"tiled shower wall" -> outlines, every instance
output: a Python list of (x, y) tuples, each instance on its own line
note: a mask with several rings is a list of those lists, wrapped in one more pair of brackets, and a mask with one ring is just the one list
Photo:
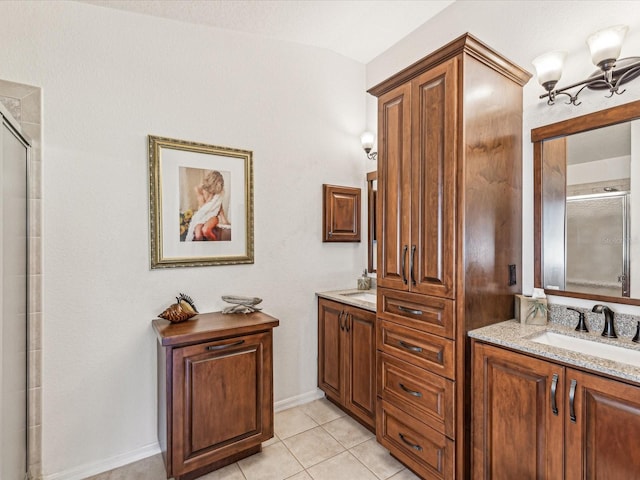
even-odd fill
[(42, 257), (41, 228), (42, 224), (41, 187), (42, 158), (41, 153), (41, 89), (37, 87), (0, 80), (0, 101), (9, 111), (22, 127), (22, 131), (32, 140), (32, 144), (29, 168), (29, 214), (28, 223), (29, 227), (28, 238), (29, 261), (28, 270), (29, 280), (28, 303), (29, 320), (28, 331), (28, 450), (27, 457), (29, 478), (36, 480), (41, 478), (41, 416), (42, 409), (41, 398), (42, 292)]

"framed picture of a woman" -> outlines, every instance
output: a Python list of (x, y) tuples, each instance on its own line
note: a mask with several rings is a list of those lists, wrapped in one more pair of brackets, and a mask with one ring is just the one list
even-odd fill
[(149, 144), (151, 268), (186, 267), (253, 263), (253, 196), (252, 155), (250, 151), (154, 136), (149, 136)]

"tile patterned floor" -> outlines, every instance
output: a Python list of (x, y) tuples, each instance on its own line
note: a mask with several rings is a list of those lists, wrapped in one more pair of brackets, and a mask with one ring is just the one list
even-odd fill
[[(415, 480), (419, 478), (390, 456), (389, 452), (377, 443), (373, 434), (325, 399), (321, 399), (300, 406), (275, 413), (275, 437), (264, 444), (262, 452), (201, 477), (200, 480)], [(166, 475), (161, 456), (157, 455), (140, 461), (90, 478), (92, 480), (166, 480)]]

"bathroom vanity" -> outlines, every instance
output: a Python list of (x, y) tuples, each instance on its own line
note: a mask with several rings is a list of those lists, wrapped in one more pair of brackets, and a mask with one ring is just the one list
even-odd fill
[(249, 314), (224, 314), (216, 312), (200, 314), (185, 322), (173, 324), (166, 320), (153, 320), (153, 327), (157, 334), (158, 372), (158, 435), (168, 477), (183, 480), (192, 479), (261, 451), (261, 443), (273, 437), (273, 390), (272, 331), (280, 321), (259, 311)]
[[(472, 331), (473, 379), (473, 478), (561, 478), (568, 479), (601, 478), (622, 479), (640, 478), (640, 461), (635, 440), (640, 432), (640, 347), (629, 340), (615, 341), (599, 340), (599, 335), (577, 333), (571, 328), (555, 326), (523, 326), (513, 320)], [(636, 365), (619, 362), (599, 356), (602, 345), (623, 350)], [(568, 350), (576, 341), (589, 342), (593, 345), (584, 352)], [(566, 348), (546, 344), (548, 336), (565, 340)]]
[(354, 290), (337, 291), (318, 293), (318, 387), (325, 392), (327, 398), (340, 407), (369, 429), (375, 432), (376, 387), (375, 356), (375, 325), (376, 321), (375, 308), (375, 292)]

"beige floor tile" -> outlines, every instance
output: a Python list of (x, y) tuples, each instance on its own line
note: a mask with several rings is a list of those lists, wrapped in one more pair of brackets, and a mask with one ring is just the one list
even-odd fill
[(314, 480), (377, 480), (374, 474), (370, 471), (352, 455), (348, 452), (344, 452), (308, 469), (308, 472)]
[(223, 468), (209, 473), (203, 476), (198, 478), (198, 480), (246, 480), (242, 472), (237, 463), (235, 463)]
[(275, 433), (280, 439), (284, 439), (318, 426), (318, 424), (299, 407), (293, 408), (276, 413), (274, 419), (274, 427)]
[(323, 424), (329, 422), (346, 415), (346, 413), (325, 398), (322, 398), (300, 406), (302, 410), (319, 424)]
[(405, 468), (403, 465), (392, 457), (387, 449), (378, 444), (375, 438), (365, 442), (350, 449), (350, 452), (368, 468), (380, 479), (385, 480), (391, 477)]
[(270, 439), (262, 443), (262, 446), (263, 448), (271, 445), (276, 443), (280, 441), (280, 439), (274, 433), (274, 436)]
[(313, 480), (311, 476), (305, 471), (303, 471), (293, 476), (288, 478), (287, 480)]
[(325, 424), (321, 426), (323, 428), (344, 446), (349, 449), (374, 437), (374, 434), (372, 433), (360, 424), (348, 416), (345, 416)]
[(409, 470), (408, 469), (404, 469), (389, 479), (390, 480), (420, 480), (420, 477), (419, 477)]
[(162, 480), (166, 479), (166, 472), (161, 454), (158, 454), (139, 461), (89, 478), (93, 480)]
[(330, 458), (344, 451), (344, 447), (320, 426), (286, 439), (282, 441), (303, 466), (307, 468)]
[(287, 449), (281, 441), (263, 449), (261, 453), (256, 454), (239, 461), (238, 464), (247, 480), (283, 480), (297, 473), (303, 471), (303, 467)]

